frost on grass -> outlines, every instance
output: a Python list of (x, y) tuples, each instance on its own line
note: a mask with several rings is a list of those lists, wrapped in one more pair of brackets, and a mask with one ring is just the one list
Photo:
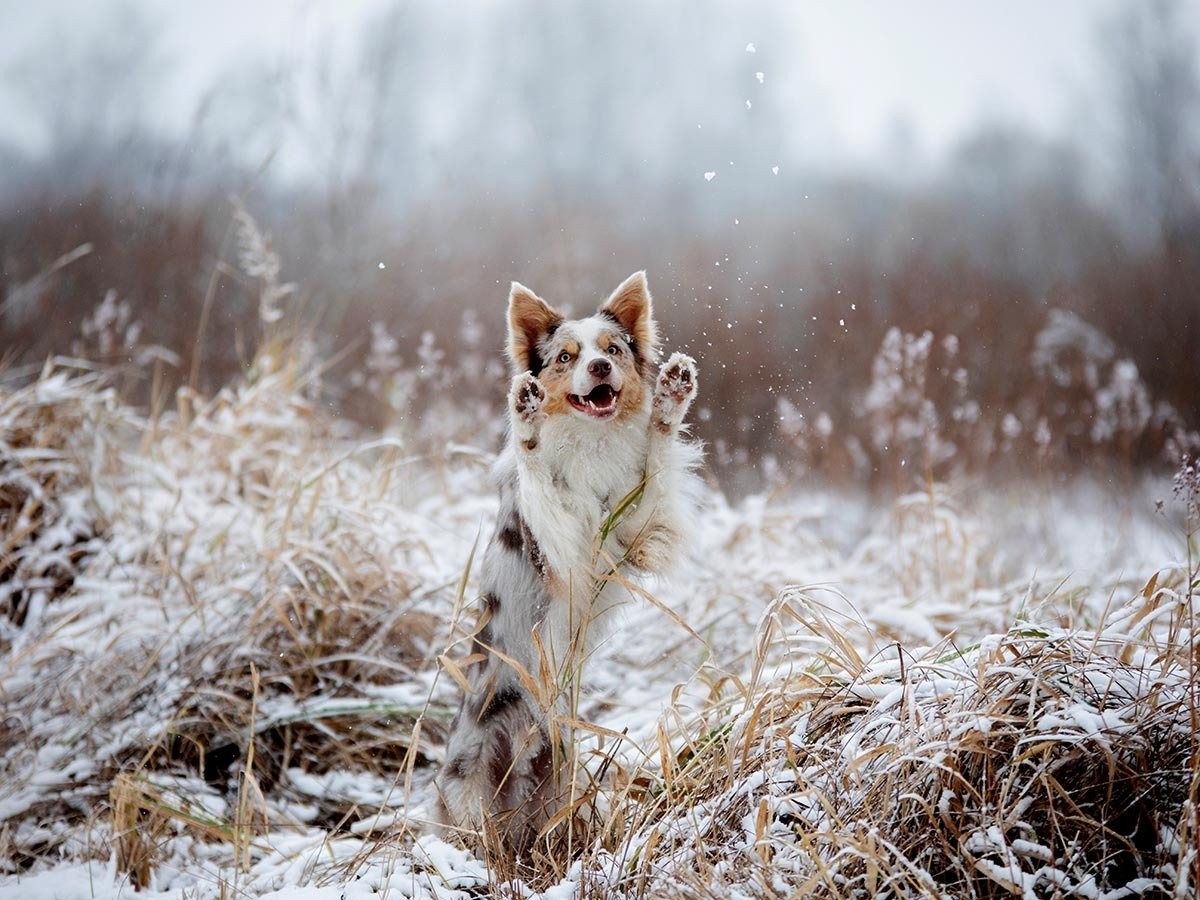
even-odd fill
[[(5, 557), (7, 596), (4, 753), (0, 763), (0, 815), (7, 824), (2, 855), (15, 869), (72, 843), (72, 827), (104, 812), (119, 775), (142, 797), (138, 822), (158, 808), (194, 829), (190, 807), (163, 797), (178, 794), (180, 778), (205, 789), (182, 794), (204, 806), (205, 834), (235, 836), (241, 812), (275, 823), (336, 825), (358, 820), (361, 795), (347, 786), (314, 788), (314, 779), (333, 771), (356, 773), (371, 786), (377, 814), (404, 765), (424, 761), (448, 714), (447, 691), (435, 683), (429, 660), (444, 640), (446, 587), (469, 539), (449, 542), (459, 550), (437, 559), (423, 530), (430, 500), (408, 461), (386, 442), (342, 447), (286, 372), (188, 404), (182, 417), (145, 424), (128, 412), (109, 412), (131, 431), (105, 445), (104, 431), (77, 419), (111, 397), (99, 387), (51, 372), (35, 385), (2, 399), (9, 415), (8, 448), (25, 434), (24, 449), (6, 450), (6, 499), (15, 511), (7, 541), (28, 537)], [(475, 530), (470, 503), (442, 520), (447, 529)], [(67, 421), (55, 445), (33, 437), (61, 419)], [(99, 445), (73, 451), (81, 437)], [(423, 735), (412, 733), (417, 717), (424, 718)]]
[[(36, 382), (0, 393), (0, 652), (0, 894), (126, 896), (135, 885), (147, 895), (317, 897), (620, 896), (1190, 896), (1196, 883), (1196, 689), (1192, 593), (1195, 569), (1153, 521), (1126, 513), (1149, 497), (1127, 496), (1123, 513), (1092, 491), (973, 496), (936, 483), (881, 507), (851, 494), (783, 494), (731, 503), (709, 495), (692, 563), (674, 583), (649, 586), (658, 603), (634, 602), (590, 664), (579, 751), (595, 813), (582, 842), (548, 845), (517, 863), (426, 834), (428, 786), (456, 691), (434, 659), (460, 653), (476, 576), (467, 563), (495, 513), (484, 453), (457, 448), (419, 455), (404, 431), (346, 437), (313, 400), (306, 354), (276, 342), (248, 380), (206, 398), (184, 391), (173, 414), (151, 418), (122, 404), (99, 373), (49, 367)], [(922, 336), (893, 336), (877, 364), (877, 427), (925, 452), (936, 428), (923, 404), (884, 403), (883, 397), (925, 397), (928, 355), (954, 353)], [(368, 376), (398, 392), (436, 383), (444, 363), (430, 340), (409, 371), (383, 332)], [(796, 431), (816, 448), (837, 435), (820, 415)], [(1195, 519), (1196, 475), (1184, 463), (1177, 495)], [(1138, 412), (1124, 388), (1114, 392), (1114, 415)]]
[(269, 237), (260, 227), (249, 211), (239, 203), (235, 205), (235, 220), (237, 227), (239, 261), (244, 273), (259, 281), (259, 316), (262, 323), (268, 326), (277, 323), (285, 316), (281, 304), (296, 289), (294, 284), (280, 282), (281, 263)]
[[(701, 718), (676, 771), (664, 771), (640, 810), (634, 848), (654, 848), (656, 862), (639, 866), (638, 877), (667, 886), (684, 871), (697, 887), (713, 879), (747, 893), (838, 896), (989, 896), (1009, 891), (1031, 897), (1136, 895), (1141, 884), (1168, 893), (1196, 868), (1187, 846), (1196, 821), (1187, 804), (1193, 780), (1195, 686), (1188, 684), (1185, 659), (1165, 665), (1129, 641), (1122, 623), (1086, 639), (1070, 632), (1019, 628), (964, 649), (865, 662), (831, 630), (824, 632), (826, 666), (788, 675), (748, 695), (731, 722), (716, 728)], [(821, 622), (819, 618), (796, 609), (798, 619)]]
[(115, 411), (114, 395), (98, 375), (49, 372), (32, 384), (0, 396), (0, 648), (7, 650), (26, 631), (36, 630), (47, 607), (72, 587), (83, 563), (101, 546), (98, 536), (101, 526), (93, 503), (88, 502), (86, 468), (105, 465), (107, 450), (122, 419)]

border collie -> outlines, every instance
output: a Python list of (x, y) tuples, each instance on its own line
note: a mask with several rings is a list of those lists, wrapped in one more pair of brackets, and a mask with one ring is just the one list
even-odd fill
[(629, 594), (629, 574), (666, 574), (678, 554), (694, 514), (700, 446), (686, 439), (683, 419), (697, 392), (697, 372), (692, 358), (675, 352), (658, 371), (659, 339), (644, 271), (628, 277), (592, 316), (571, 321), (523, 285), (514, 282), (509, 295), (507, 353), (514, 373), (508, 397), (510, 435), (495, 468), (500, 500), (497, 526), (482, 560), (480, 613), (469, 656), (452, 671), (465, 691), (451, 729), (445, 763), (436, 780), (442, 824), (469, 833), (487, 831), (515, 850), (528, 847), (566, 800), (575, 776), (569, 726), (580, 667), (599, 636), (601, 620)]

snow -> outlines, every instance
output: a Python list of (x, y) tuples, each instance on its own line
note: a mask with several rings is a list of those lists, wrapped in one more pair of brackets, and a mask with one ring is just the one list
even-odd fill
[(68, 864), (24, 876), (12, 876), (0, 878), (0, 891), (6, 900), (119, 900), (127, 900), (133, 896), (154, 900), (178, 897), (178, 892), (160, 891), (135, 893), (132, 886), (116, 876), (115, 864), (111, 863)]
[[(0, 822), (12, 823), (15, 846), (57, 845), (62, 856), (39, 856), (26, 871), (0, 858), (0, 896), (6, 898), (129, 898), (135, 893), (109, 851), (108, 819), (67, 825), (36, 811), (56, 804), (103, 808), (113, 771), (133, 766), (191, 716), (203, 716), (205, 692), (233, 667), (263, 662), (247, 637), (273, 614), (298, 643), (281, 640), (279, 654), (318, 646), (324, 619), (305, 605), (324, 592), (362, 604), (385, 596), (356, 643), (310, 659), (319, 683), (303, 698), (264, 681), (250, 728), (255, 735), (300, 722), (332, 742), (365, 732), (367, 721), (386, 721), (403, 742), (417, 713), (435, 730), (455, 704), (455, 689), (431, 661), (455, 639), (449, 617), (477, 535), (488, 535), (495, 513), (484, 450), (458, 447), (425, 462), (401, 435), (359, 440), (334, 437), (303, 401), (260, 388), (234, 390), (188, 425), (164, 426), (160, 445), (143, 450), (98, 427), (79, 436), (124, 448), (121, 468), (97, 454), (70, 458), (81, 468), (56, 502), (62, 516), (39, 545), (49, 559), (82, 540), (93, 548), (68, 591), (45, 599), (4, 651), (0, 696), (20, 699), (24, 739), (0, 755)], [(1150, 502), (1166, 485), (1151, 481), (1119, 497), (1081, 479), (1061, 487), (971, 491), (939, 485), (883, 503), (848, 490), (793, 489), (732, 502), (710, 490), (687, 565), (650, 588), (687, 630), (655, 604), (629, 603), (591, 661), (582, 717), (627, 737), (613, 753), (619, 769), (655, 773), (660, 732), (680, 744), (683, 723), (711, 718), (720, 683), (781, 692), (836, 663), (851, 672), (841, 697), (870, 710), (854, 728), (825, 739), (828, 759), (793, 769), (785, 756), (813, 749), (814, 723), (806, 712), (782, 723), (757, 764), (686, 810), (665, 810), (655, 834), (686, 849), (704, 834), (719, 842), (732, 898), (739, 865), (770, 848), (777, 872), (803, 871), (792, 819), (823, 833), (837, 827), (816, 786), (828, 784), (827, 760), (838, 759), (845, 798), (863, 797), (884, 763), (880, 747), (908, 747), (909, 758), (964, 735), (986, 735), (1002, 724), (974, 707), (981, 676), (1023, 678), (1026, 671), (1006, 656), (1015, 646), (1067, 647), (1074, 636), (1062, 621), (1109, 622), (1104, 641), (1118, 646), (1134, 628), (1162, 633), (1177, 602), (1140, 612), (1146, 575), (1179, 570), (1180, 545)], [(151, 884), (137, 897), (269, 897), (284, 900), (373, 897), (466, 898), (490, 883), (481, 859), (428, 833), (428, 778), (441, 750), (437, 738), (423, 739), (410, 784), (406, 771), (316, 770), (294, 760), (264, 792), (259, 812), (269, 824), (240, 868), (228, 845), (180, 827), (168, 833)], [(1150, 677), (1098, 660), (1078, 667), (1082, 695), (1040, 700), (1029, 740), (1104, 743), (1136, 732)], [(1053, 867), (1036, 837), (979, 828), (967, 838), (985, 876), (1026, 893), (1050, 879), (1084, 897), (1101, 894)], [(214, 821), (233, 818), (239, 792), (191, 774), (151, 771), (143, 786), (162, 800)], [(902, 391), (907, 368), (931, 349), (927, 339), (896, 337), (878, 372), (880, 397)], [(405, 623), (427, 621), (433, 636), (411, 656), (388, 656), (369, 642)], [(550, 900), (572, 897), (621, 860), (599, 854), (539, 894)], [(370, 680), (334, 680), (338, 664), (386, 660)], [(751, 729), (757, 711), (733, 705), (722, 721), (735, 736)], [(1129, 665), (1152, 665), (1153, 650), (1132, 641)], [(910, 422), (882, 423), (925, 438), (918, 409)], [(943, 811), (963, 801), (957, 792), (934, 795)], [(585, 738), (585, 749), (611, 749), (599, 735)], [(928, 756), (932, 771), (949, 765), (947, 754)], [(469, 605), (478, 571), (470, 571), (463, 596)]]

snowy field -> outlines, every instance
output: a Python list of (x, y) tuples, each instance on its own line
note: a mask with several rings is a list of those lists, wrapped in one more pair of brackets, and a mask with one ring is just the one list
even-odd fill
[(937, 484), (899, 499), (795, 489), (729, 503), (712, 488), (688, 565), (629, 603), (588, 670), (579, 759), (594, 776), (596, 820), (585, 841), (515, 863), (432, 837), (426, 826), (430, 783), (459, 690), (438, 656), (461, 657), (478, 573), (471, 562), (489, 536), (495, 507), (486, 453), (462, 445), (424, 454), (403, 433), (357, 436), (306, 397), (307, 370), (260, 355), (257, 377), (210, 399), (183, 394), (175, 408), (156, 418), (122, 404), (100, 374), (63, 366), (0, 396), (0, 898), (317, 898), (924, 896), (1194, 896), (1198, 867), (1196, 693), (1185, 513), (1169, 478), (1127, 484), (1107, 470), (1061, 483)]

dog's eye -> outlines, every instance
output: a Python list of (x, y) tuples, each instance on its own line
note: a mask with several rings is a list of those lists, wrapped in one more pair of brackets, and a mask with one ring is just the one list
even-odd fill
[(558, 357), (558, 362), (563, 363), (568, 363), (572, 359), (570, 352), (565, 352), (560, 353)]
[(617, 344), (613, 343), (608, 346), (607, 352), (612, 355), (617, 355), (621, 352), (621, 348)]

